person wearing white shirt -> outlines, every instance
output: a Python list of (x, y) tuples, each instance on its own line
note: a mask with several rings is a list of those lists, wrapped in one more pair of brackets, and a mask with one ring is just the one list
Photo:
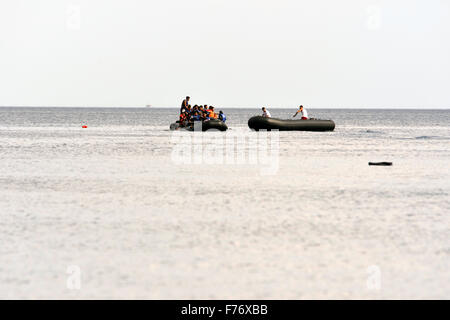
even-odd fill
[(301, 105), (297, 111), (294, 115), (293, 117), (297, 117), (295, 116), (299, 113), (301, 113), (301, 120), (307, 120), (308, 118), (308, 114), (305, 108)]
[(263, 112), (262, 116), (265, 117), (266, 117), (270, 118), (271, 116), (270, 112), (267, 110), (266, 109), (264, 106), (262, 109)]

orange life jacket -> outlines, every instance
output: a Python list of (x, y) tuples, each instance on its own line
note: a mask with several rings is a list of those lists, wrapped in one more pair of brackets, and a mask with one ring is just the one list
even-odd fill
[(215, 119), (217, 118), (217, 114), (212, 110), (208, 110), (209, 114), (209, 117)]

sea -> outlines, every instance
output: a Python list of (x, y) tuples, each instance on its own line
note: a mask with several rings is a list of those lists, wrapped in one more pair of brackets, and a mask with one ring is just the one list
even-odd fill
[[(1, 107), (0, 112), (0, 299), (371, 299), (450, 299), (450, 110), (338, 109), (308, 109), (310, 117), (333, 120), (337, 125), (333, 132), (252, 132), (247, 125), (248, 118), (261, 113), (259, 108), (221, 108), (227, 117), (228, 132), (203, 132), (169, 131), (169, 124), (177, 120), (179, 108), (93, 108)], [(272, 117), (289, 119), (296, 110), (271, 108)], [(393, 166), (369, 166), (368, 162), (391, 161)]]

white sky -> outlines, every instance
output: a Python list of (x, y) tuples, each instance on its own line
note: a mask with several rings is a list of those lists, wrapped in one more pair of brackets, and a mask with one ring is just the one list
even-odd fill
[(309, 0), (160, 0), (0, 0), (0, 106), (145, 106), (179, 106), (184, 95), (191, 95), (193, 103), (206, 103), (218, 106), (277, 106), (290, 107), (302, 104), (312, 107), (411, 107), (450, 108), (450, 0)]

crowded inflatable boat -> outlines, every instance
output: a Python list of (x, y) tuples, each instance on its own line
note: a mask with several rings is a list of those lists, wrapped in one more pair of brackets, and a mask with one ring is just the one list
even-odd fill
[(191, 131), (195, 131), (199, 130), (204, 131), (213, 130), (226, 131), (228, 128), (226, 124), (226, 117), (222, 110), (218, 112), (220, 113), (216, 113), (213, 106), (201, 105), (194, 105), (192, 108), (189, 102), (191, 97), (187, 97), (183, 101), (180, 109), (180, 113), (179, 120), (174, 123), (170, 124), (170, 130), (177, 130), (181, 129)]

